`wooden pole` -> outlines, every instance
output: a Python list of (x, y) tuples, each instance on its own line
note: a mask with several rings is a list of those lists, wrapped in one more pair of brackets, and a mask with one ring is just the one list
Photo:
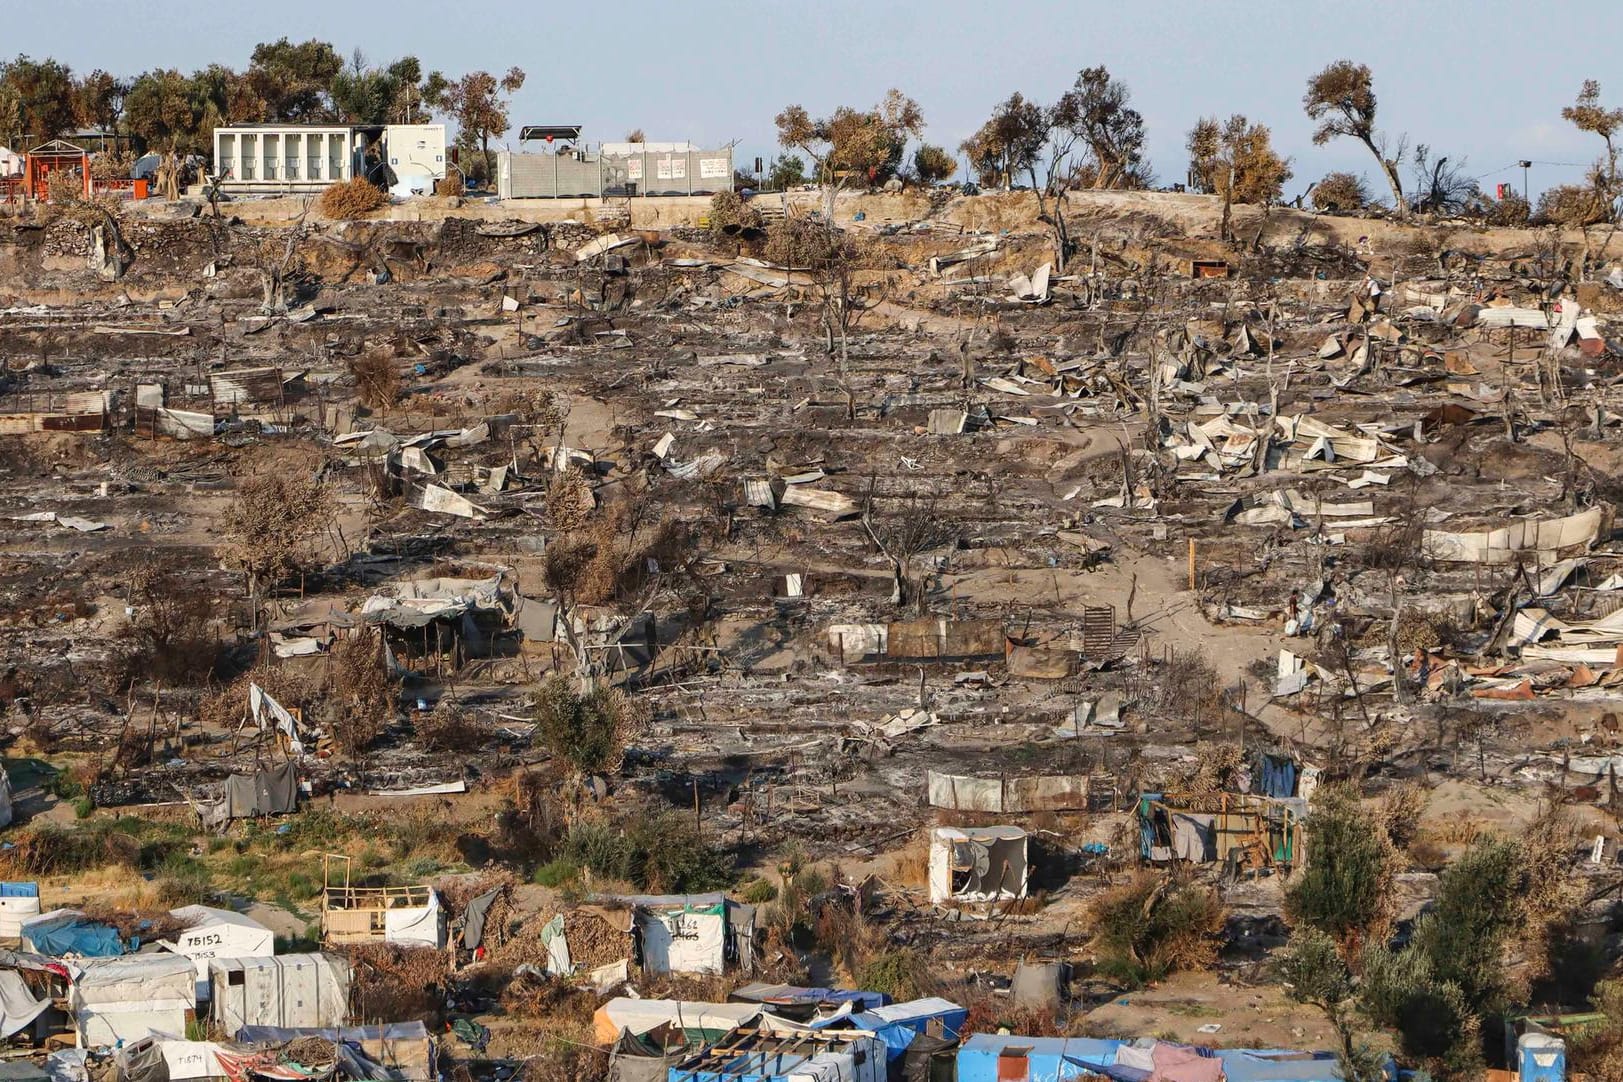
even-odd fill
[(1188, 575), (1190, 592), (1196, 591), (1197, 587), (1196, 562), (1196, 540), (1191, 536), (1187, 541), (1188, 549)]

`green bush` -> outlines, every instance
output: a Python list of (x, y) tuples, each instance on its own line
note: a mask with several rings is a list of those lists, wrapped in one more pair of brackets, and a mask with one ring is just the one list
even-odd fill
[(75, 817), (80, 820), (87, 819), (94, 813), (96, 806), (94, 800), (88, 795), (83, 795), (73, 800), (73, 805)]
[(1363, 807), (1356, 789), (1349, 786), (1325, 786), (1315, 796), (1305, 826), (1307, 863), (1295, 876), (1286, 894), (1286, 910), (1292, 921), (1316, 927), (1336, 940), (1346, 958), (1354, 963), (1365, 946), (1382, 942), (1390, 934), (1396, 914), (1394, 885), (1401, 863), (1396, 847), (1375, 815)]
[(617, 824), (602, 822), (582, 822), (573, 824), (561, 843), (558, 858), (602, 876), (627, 881), (644, 890), (693, 893), (725, 888), (731, 881), (731, 863), (725, 854), (709, 845), (683, 815), (668, 813), (649, 817), (636, 817)]
[(751, 878), (743, 884), (740, 890), (740, 898), (744, 903), (752, 905), (760, 905), (774, 901), (779, 895), (778, 888), (766, 879), (758, 878)]
[(933, 983), (929, 964), (922, 954), (910, 948), (896, 948), (877, 955), (865, 964), (857, 975), (857, 987), (887, 995), (894, 1001), (901, 1002), (921, 998), (930, 994)]
[(558, 858), (537, 867), (532, 876), (532, 882), (540, 886), (557, 889), (577, 880), (581, 872), (581, 866), (572, 860), (565, 858)]
[(1091, 945), (1100, 973), (1134, 989), (1163, 979), (1174, 972), (1204, 970), (1212, 964), (1219, 950), (1226, 914), (1212, 889), (1193, 882), (1179, 883), (1156, 873), (1144, 872), (1096, 897), (1089, 910), (1096, 930)]

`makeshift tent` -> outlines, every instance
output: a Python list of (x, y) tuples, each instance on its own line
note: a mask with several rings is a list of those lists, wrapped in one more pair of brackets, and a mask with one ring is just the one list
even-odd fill
[(172, 910), (170, 916), (189, 925), (173, 941), (161, 944), (175, 953), (193, 959), (197, 975), (197, 995), (200, 1000), (209, 998), (209, 960), (219, 958), (254, 958), (274, 955), (274, 932), (243, 914), (200, 905), (194, 905)]
[(426, 885), (402, 887), (364, 888), (332, 883), (324, 889), (322, 920), (323, 941), (330, 944), (384, 942), (410, 946), (445, 947), (448, 938), (445, 914), (436, 892)]
[(1114, 1065), (1122, 1041), (1081, 1038), (1046, 1038), (986, 1033), (974, 1035), (964, 1040), (957, 1057), (957, 1082), (1063, 1082), (1089, 1074), (1103, 1073), (1100, 1068)]
[(124, 948), (115, 929), (107, 925), (90, 921), (80, 912), (67, 909), (57, 909), (23, 921), (19, 932), (24, 950), (50, 957), (108, 958), (123, 954)]
[(19, 1032), (32, 1023), (50, 1004), (49, 997), (37, 997), (19, 972), (14, 969), (0, 970), (0, 1040), (6, 1039)]
[(719, 974), (725, 970), (728, 944), (728, 905), (722, 893), (700, 895), (636, 896), (623, 899), (633, 907), (636, 933), (641, 945), (641, 966), (648, 973), (696, 973)]
[(839, 1024), (852, 1028), (872, 1032), (885, 1043), (888, 1058), (893, 1060), (901, 1057), (920, 1033), (957, 1039), (967, 1018), (967, 1010), (947, 1000), (937, 997), (930, 997), (876, 1008), (854, 1014)]
[(319, 1027), (341, 1025), (346, 1019), (352, 968), (342, 957), (324, 954), (295, 954), (271, 957), (217, 958), (208, 963), (212, 1019), (223, 1027), (228, 1036), (246, 1026)]
[(156, 1035), (184, 1038), (188, 1012), (195, 1012), (195, 969), (191, 959), (166, 952), (120, 958), (100, 958), (85, 960), (71, 985), (69, 999), (80, 1047), (99, 1047)]
[(932, 831), (929, 864), (930, 899), (932, 903), (955, 902), (987, 902), (1025, 897), (1027, 890), (1028, 877), (1027, 854), (1027, 834), (1016, 826), (981, 828), (938, 827)]
[(21, 938), (22, 926), (25, 921), (40, 914), (40, 901), (38, 884), (34, 882), (0, 882), (0, 939), (17, 940)]
[(736, 989), (731, 996), (734, 1001), (760, 1003), (768, 1007), (778, 1016), (802, 1022), (810, 1021), (816, 1016), (828, 1014), (836, 1010), (859, 1011), (883, 1006), (890, 1000), (883, 993), (868, 991), (802, 987), (783, 984), (756, 982)]
[(594, 1031), (597, 1042), (605, 1044), (614, 1040), (624, 1031), (639, 1037), (667, 1025), (684, 1034), (690, 1042), (701, 1043), (715, 1040), (736, 1028), (755, 1020), (763, 1012), (760, 1004), (714, 1003), (690, 1001), (637, 999), (617, 997), (606, 1002), (594, 1013)]
[(375, 1025), (328, 1028), (301, 1028), (262, 1026), (246, 1026), (238, 1032), (237, 1041), (247, 1044), (285, 1044), (303, 1037), (318, 1037), (345, 1046), (354, 1046), (368, 1060), (386, 1069), (388, 1077), (399, 1082), (432, 1082), (438, 1077), (433, 1044), (424, 1022), (414, 1020)]
[(885, 1082), (888, 1067), (883, 1044), (876, 1038), (865, 1033), (801, 1032), (788, 1034), (742, 1029), (670, 1067), (666, 1078), (671, 1082), (810, 1082), (821, 1079), (830, 1082)]
[(686, 1044), (668, 1050), (642, 1037), (622, 1031), (610, 1051), (608, 1082), (666, 1082), (668, 1069), (686, 1055)]

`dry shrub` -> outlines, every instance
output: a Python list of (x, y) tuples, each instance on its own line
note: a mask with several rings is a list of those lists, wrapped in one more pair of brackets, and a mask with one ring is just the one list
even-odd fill
[(97, 181), (126, 181), (130, 178), (131, 170), (135, 160), (132, 153), (125, 151), (106, 151), (98, 154), (92, 158), (90, 169), (92, 178)]
[(1580, 826), (1572, 816), (1560, 808), (1546, 808), (1522, 833), (1519, 839), (1525, 878), (1521, 899), (1525, 932), (1521, 940), (1521, 953), (1528, 960), (1528, 978), (1542, 977), (1551, 972), (1556, 938), (1569, 924), (1584, 900), (1585, 889), (1580, 879), (1571, 874), (1575, 853), (1581, 843)]
[(555, 476), (548, 490), (545, 509), (547, 523), (555, 530), (568, 532), (582, 529), (597, 506), (594, 493), (583, 472), (577, 467), (572, 465)]
[(592, 989), (530, 970), (514, 976), (500, 992), (499, 1003), (506, 1014), (519, 1018), (547, 1021), (549, 1028), (564, 1031), (577, 1039), (583, 1036), (590, 1040), (597, 997)]
[(346, 754), (355, 755), (363, 751), (384, 732), (396, 715), (396, 683), (384, 668), (381, 641), (369, 632), (356, 637), (339, 640), (330, 653), (326, 719), (336, 746)]
[(313, 567), (326, 549), (327, 531), (336, 514), (332, 494), (316, 475), (266, 458), (247, 464), (238, 481), (236, 495), (222, 522), (228, 543), (224, 554), (228, 565), (248, 571), (257, 597), (258, 590)]
[(1167, 663), (1159, 668), (1155, 685), (1156, 697), (1155, 705), (1163, 715), (1197, 724), (1204, 720), (1213, 720), (1219, 715), (1223, 700), (1220, 678), (1203, 651), (1175, 649)]
[(1444, 616), (1412, 609), (1405, 609), (1399, 614), (1397, 634), (1400, 653), (1406, 654), (1417, 651), (1428, 651), (1444, 645), (1454, 630), (1452, 623)]
[(1520, 195), (1509, 191), (1503, 198), (1485, 201), (1483, 212), (1485, 224), (1496, 227), (1522, 228), (1527, 226), (1531, 218), (1532, 209), (1528, 201)]
[(323, 191), (320, 201), (320, 208), (323, 215), (334, 220), (352, 220), (362, 218), (387, 205), (388, 197), (385, 192), (362, 177), (356, 177), (349, 181), (331, 185)]
[(84, 184), (82, 175), (75, 170), (54, 170), (47, 179), (48, 201), (62, 207), (84, 201)]
[(537, 1053), (525, 1059), (520, 1075), (522, 1082), (600, 1082), (608, 1075), (607, 1052), (581, 1041), (561, 1037), (546, 1042)]
[(1316, 210), (1334, 213), (1351, 213), (1364, 209), (1370, 202), (1369, 192), (1361, 176), (1348, 172), (1332, 172), (1321, 179), (1312, 191), (1311, 202)]
[(432, 1030), (438, 1030), (443, 1022), (444, 987), (451, 969), (452, 953), (423, 948), (412, 948), (381, 944), (335, 946), (329, 949), (345, 956), (353, 966), (354, 976), (350, 992), (352, 1018), (358, 1023), (369, 1024), (409, 1018), (423, 1018)]
[(1007, 999), (983, 995), (969, 1000), (965, 1005), (968, 1013), (961, 1031), (963, 1036), (979, 1033), (991, 1033), (1006, 1032), (1035, 1037), (1061, 1037), (1066, 1035), (1055, 1013), (1017, 1006)]
[(67, 828), (49, 823), (41, 823), (8, 834), (9, 848), (0, 851), (0, 872), (15, 878), (28, 879), (81, 873), (96, 868), (112, 866), (134, 870), (140, 865), (140, 843), (134, 836), (101, 821), (76, 828)]
[(923, 887), (928, 885), (930, 845), (929, 832), (921, 830), (915, 832), (904, 845), (892, 854), (892, 869), (889, 878), (894, 882), (903, 886)]
[(1394, 845), (1407, 851), (1417, 838), (1421, 819), (1427, 800), (1427, 792), (1422, 786), (1414, 782), (1407, 782), (1393, 788), (1385, 794), (1377, 811), (1378, 821)]
[(781, 266), (797, 268), (826, 268), (841, 264), (855, 264), (861, 257), (856, 243), (842, 232), (806, 218), (791, 216), (772, 224), (768, 229), (763, 254), (768, 261)]
[(884, 993), (898, 1003), (931, 996), (938, 988), (936, 971), (925, 954), (915, 948), (899, 947), (884, 952), (874, 957), (864, 965), (856, 976), (854, 987)]
[(213, 598), (150, 557), (129, 571), (127, 598), (134, 612), (121, 634), (131, 675), (153, 678), (167, 685), (186, 685), (207, 680), (217, 665), (220, 644), (212, 626)]
[(460, 173), (454, 173), (436, 181), (434, 188), (434, 195), (443, 198), (451, 198), (464, 196), (466, 192), (466, 187)]
[(584, 775), (618, 772), (628, 742), (646, 726), (650, 716), (646, 705), (619, 689), (600, 685), (583, 694), (576, 692), (569, 678), (554, 673), (543, 682), (532, 701), (537, 727), (537, 740), (558, 759)]
[(489, 734), (473, 715), (449, 697), (442, 697), (433, 710), (415, 717), (414, 727), (418, 740), (425, 749), (438, 752), (475, 751), (486, 743)]
[(1127, 986), (1138, 987), (1159, 981), (1174, 972), (1203, 970), (1211, 966), (1220, 950), (1226, 913), (1214, 891), (1200, 883), (1175, 881), (1167, 876), (1148, 870), (1135, 873), (1129, 880), (1095, 897), (1088, 908), (1096, 930), (1090, 944), (1099, 972)]
[(827, 953), (844, 980), (853, 981), (886, 946), (888, 941), (884, 930), (871, 926), (847, 900), (836, 898), (816, 907), (813, 925), (813, 936), (818, 949)]
[(715, 233), (735, 234), (746, 228), (759, 229), (763, 222), (758, 210), (733, 190), (719, 192), (712, 198), (709, 210), (710, 227)]
[(400, 401), (402, 387), (398, 364), (391, 350), (382, 347), (366, 351), (349, 360), (349, 370), (355, 382), (357, 400), (368, 409), (386, 411)]

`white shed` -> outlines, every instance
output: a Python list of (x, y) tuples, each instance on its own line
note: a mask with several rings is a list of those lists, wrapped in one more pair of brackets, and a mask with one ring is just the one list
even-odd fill
[(74, 1017), (79, 1047), (100, 1047), (133, 1042), (149, 1036), (184, 1038), (188, 1012), (195, 1012), (195, 969), (190, 959), (165, 952), (132, 956), (88, 959), (81, 963), (70, 988), (69, 1005)]
[(341, 957), (325, 954), (304, 954), (254, 958), (216, 958), (209, 962), (212, 1018), (233, 1038), (243, 1026), (266, 1026), (295, 1028), (342, 1026), (346, 1020), (351, 974), (349, 963)]
[(1020, 898), (1026, 896), (1028, 883), (1027, 834), (1019, 828), (1010, 825), (981, 828), (938, 827), (932, 830), (929, 863), (930, 899), (932, 903), (955, 902), (981, 903)]
[(24, 160), (23, 156), (4, 146), (0, 146), (0, 177), (7, 177), (17, 175), (24, 171)]
[(209, 998), (209, 961), (216, 958), (250, 958), (267, 957), (274, 954), (274, 932), (253, 919), (233, 911), (198, 905), (172, 910), (170, 915), (175, 919), (187, 922), (189, 926), (172, 940), (161, 944), (175, 953), (192, 959), (196, 968), (197, 998), (203, 1000)]

